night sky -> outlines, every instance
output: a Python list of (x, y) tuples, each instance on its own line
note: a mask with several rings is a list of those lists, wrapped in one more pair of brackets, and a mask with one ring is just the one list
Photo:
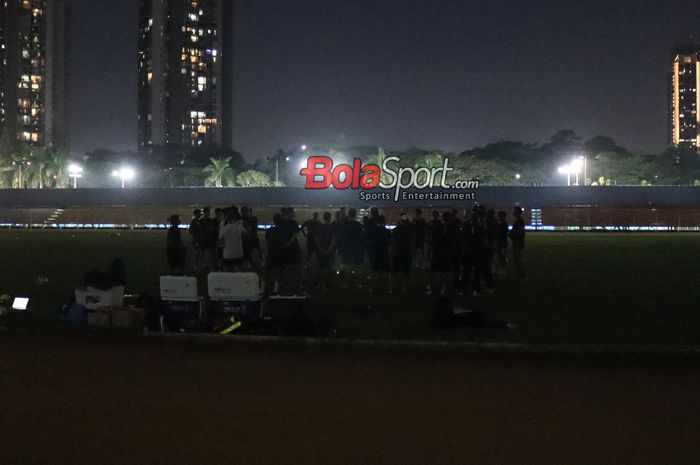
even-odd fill
[[(290, 148), (301, 144), (380, 145), (392, 150), (415, 146), (459, 151), (503, 139), (544, 142), (559, 128), (572, 128), (584, 138), (603, 133), (632, 148), (645, 151), (661, 151), (666, 143), (667, 76), (671, 47), (694, 33), (700, 36), (700, 17), (696, 0), (658, 1), (480, 0), (237, 0), (235, 42), (235, 147), (250, 160), (270, 154), (278, 147)], [(68, 0), (73, 6), (73, 129), (72, 146), (76, 155), (95, 148), (136, 149), (136, 84), (137, 0)]]

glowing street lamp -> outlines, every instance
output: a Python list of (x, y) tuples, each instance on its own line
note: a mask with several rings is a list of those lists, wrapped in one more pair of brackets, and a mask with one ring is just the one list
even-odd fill
[(517, 183), (519, 183), (521, 179), (521, 177), (522, 177), (520, 173), (516, 173), (515, 175), (515, 179)]
[(69, 177), (73, 179), (73, 185), (74, 189), (77, 189), (77, 182), (78, 178), (82, 178), (83, 169), (80, 165), (73, 163), (71, 163), (68, 167), (68, 173)]
[(571, 186), (571, 175), (574, 174), (576, 175), (576, 181), (578, 186), (578, 176), (580, 172), (580, 166), (576, 166), (573, 164), (567, 165), (559, 167), (558, 172), (561, 174), (567, 174), (567, 186)]
[[(579, 174), (582, 168), (584, 168), (585, 173), (585, 157), (581, 157), (579, 158), (574, 158), (572, 161), (571, 165), (576, 171), (575, 170), (576, 178), (576, 186), (579, 186)], [(585, 185), (585, 180), (586, 174), (584, 173), (584, 183)]]
[(125, 189), (125, 182), (133, 180), (136, 176), (136, 172), (131, 168), (127, 167), (123, 167), (118, 170), (116, 170), (112, 173), (113, 177), (117, 177), (121, 179), (121, 187)]

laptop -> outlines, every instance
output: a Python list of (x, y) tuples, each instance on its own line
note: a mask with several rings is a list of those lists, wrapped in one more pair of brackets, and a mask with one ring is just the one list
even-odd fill
[(15, 310), (22, 311), (26, 311), (28, 306), (29, 300), (29, 298), (23, 297), (16, 297), (13, 302), (12, 309)]

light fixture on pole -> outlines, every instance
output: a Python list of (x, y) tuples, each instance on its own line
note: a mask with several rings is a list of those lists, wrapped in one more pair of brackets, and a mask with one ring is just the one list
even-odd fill
[(121, 178), (121, 188), (125, 188), (126, 181), (129, 181), (134, 179), (136, 175), (135, 171), (131, 168), (127, 167), (123, 167), (118, 170), (116, 170), (112, 173), (113, 177)]
[(73, 163), (68, 166), (68, 173), (69, 177), (73, 179), (73, 188), (77, 190), (77, 180), (82, 177), (83, 169), (80, 165)]
[[(574, 173), (576, 176), (576, 186), (580, 186), (579, 179), (579, 175), (581, 171), (581, 169), (584, 165), (584, 159), (582, 158), (576, 158), (572, 160), (571, 167), (574, 171)], [(585, 184), (585, 180), (584, 178), (584, 182)], [(584, 176), (585, 178), (585, 173)]]
[(557, 171), (561, 174), (566, 174), (567, 176), (567, 186), (571, 186), (571, 168), (568, 164), (564, 166), (560, 166)]

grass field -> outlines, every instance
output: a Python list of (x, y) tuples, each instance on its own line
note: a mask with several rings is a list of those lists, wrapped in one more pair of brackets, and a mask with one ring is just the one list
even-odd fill
[[(511, 276), (497, 276), (495, 295), (455, 298), (467, 307), (487, 310), (490, 319), (517, 322), (516, 330), (486, 329), (432, 330), (429, 326), (434, 297), (423, 296), (425, 276), (416, 276), (410, 293), (404, 296), (370, 295), (365, 291), (352, 290), (313, 294), (308, 308), (313, 315), (327, 314), (338, 323), (338, 336), (356, 338), (422, 339), (570, 343), (700, 344), (700, 267), (697, 262), (700, 251), (700, 236), (689, 234), (541, 234), (529, 235), (526, 253), (528, 278), (522, 282)], [(128, 293), (158, 293), (158, 277), (166, 272), (163, 231), (108, 231), (2, 230), (0, 234), (0, 293), (31, 296), (33, 317), (17, 324), (35, 324), (69, 298), (73, 286), (80, 283), (83, 272), (93, 268), (105, 268), (113, 256), (123, 257), (127, 265)], [(372, 316), (360, 316), (354, 312), (371, 303), (376, 313)], [(49, 279), (45, 285), (36, 281), (41, 275)]]

